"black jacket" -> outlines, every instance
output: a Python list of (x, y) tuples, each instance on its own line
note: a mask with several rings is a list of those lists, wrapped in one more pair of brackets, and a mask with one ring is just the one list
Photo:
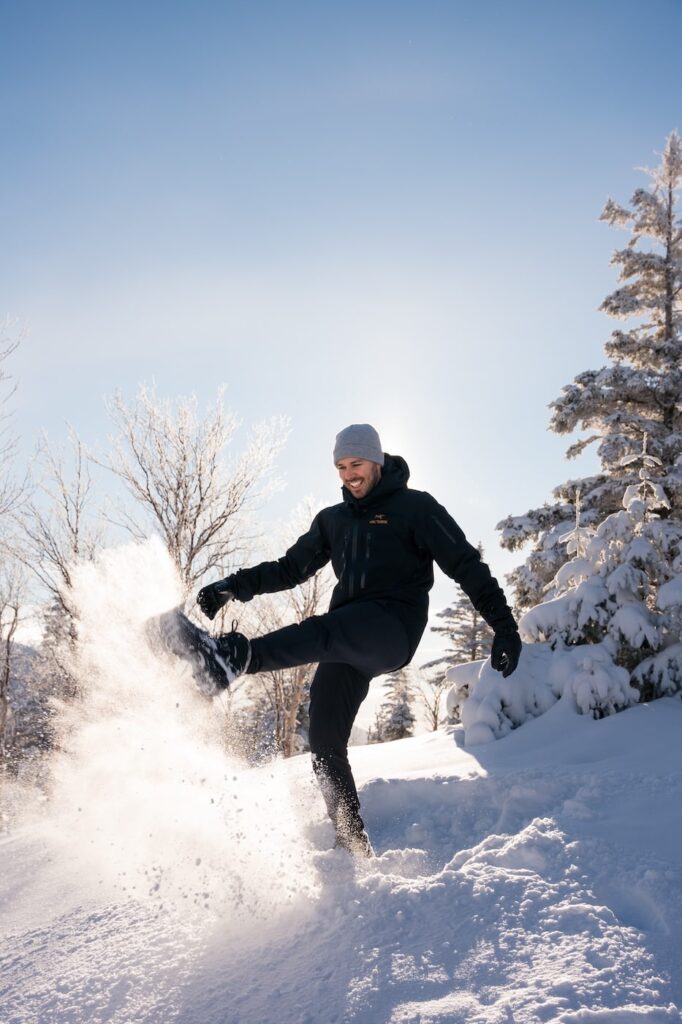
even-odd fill
[(517, 628), (501, 587), (451, 516), (430, 494), (408, 488), (409, 468), (402, 457), (386, 455), (384, 469), (378, 484), (363, 498), (358, 499), (342, 487), (343, 502), (320, 511), (307, 533), (300, 537), (281, 559), (238, 571), (226, 581), (239, 601), (248, 601), (255, 595), (289, 589), (305, 581), (330, 560), (338, 581), (333, 591), (330, 609), (361, 600), (378, 600), (397, 615), (407, 629), (413, 654), (427, 624), (428, 593), (434, 582), (433, 561), (464, 590), (477, 610), (495, 632), (513, 632)]

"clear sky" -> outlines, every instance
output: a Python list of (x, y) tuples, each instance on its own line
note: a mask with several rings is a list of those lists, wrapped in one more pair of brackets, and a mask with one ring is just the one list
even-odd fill
[[(103, 442), (108, 430), (102, 396), (154, 381), (162, 396), (195, 392), (204, 403), (225, 383), (228, 405), (249, 424), (275, 413), (290, 416), (293, 432), (280, 464), (289, 484), (271, 511), (283, 515), (306, 493), (334, 502), (339, 494), (330, 456), (335, 432), (350, 422), (371, 421), (379, 428), (386, 450), (403, 454), (411, 464), (414, 484), (436, 494), (501, 576), (518, 560), (498, 548), (495, 523), (547, 500), (553, 485), (594, 469), (593, 456), (566, 463), (567, 440), (547, 433), (548, 404), (578, 372), (601, 365), (611, 323), (596, 308), (616, 282), (609, 255), (627, 237), (597, 221), (607, 196), (624, 201), (647, 179), (635, 168), (655, 164), (669, 131), (682, 128), (681, 0), (548, 0), (276, 2), (0, 0), (0, 314), (17, 319), (28, 333), (12, 364), (17, 375), (16, 420), (26, 454), (42, 427), (58, 440), (68, 419), (89, 443)], [(443, 581), (435, 598), (446, 601), (451, 589)]]

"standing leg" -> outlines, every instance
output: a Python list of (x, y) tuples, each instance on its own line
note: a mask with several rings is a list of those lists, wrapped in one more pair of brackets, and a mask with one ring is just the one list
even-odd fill
[(311, 688), (309, 740), (314, 770), (337, 836), (337, 843), (352, 852), (371, 856), (371, 849), (360, 813), (360, 804), (347, 753), (347, 748), (354, 720), (361, 704), (367, 695), (369, 687), (369, 678), (347, 664), (325, 663), (318, 666)]
[(337, 843), (354, 853), (371, 855), (371, 848), (360, 813), (360, 804), (347, 755), (347, 748), (353, 723), (362, 702), (367, 695), (371, 677), (399, 668), (408, 661), (411, 654), (408, 635), (399, 618), (379, 602), (363, 600), (254, 639), (251, 644), (251, 663), (247, 671), (251, 673), (317, 662), (318, 666), (311, 688), (309, 739), (314, 771), (320, 784), (330, 817), (336, 830)]
[[(409, 661), (411, 654), (409, 636), (399, 617), (387, 609), (385, 603), (376, 601), (359, 601), (253, 639), (250, 643), (250, 660), (244, 671), (251, 674), (318, 662), (318, 666), (311, 688), (309, 739), (314, 771), (319, 781), (329, 814), (336, 831), (338, 844), (355, 853), (371, 856), (371, 848), (360, 813), (360, 805), (347, 754), (347, 748), (353, 723), (360, 706), (367, 695), (371, 677), (400, 668)], [(219, 647), (242, 636), (233, 632), (217, 639)]]

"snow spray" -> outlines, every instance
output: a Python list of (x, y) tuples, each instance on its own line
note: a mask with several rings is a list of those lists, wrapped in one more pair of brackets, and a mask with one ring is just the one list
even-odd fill
[(77, 869), (129, 898), (144, 900), (241, 921), (267, 917), (317, 892), (311, 849), (301, 835), (313, 786), (305, 775), (298, 792), (293, 792), (292, 775), (276, 762), (256, 768), (246, 767), (224, 751), (225, 697), (208, 700), (196, 692), (188, 666), (177, 659), (161, 658), (150, 649), (145, 633), (146, 620), (182, 601), (180, 581), (168, 555), (158, 539), (103, 550), (95, 562), (81, 565), (74, 572), (73, 596), (79, 615), (77, 673), (84, 698), (65, 709), (61, 718), (61, 750), (55, 755), (52, 793), (43, 827), (51, 844)]

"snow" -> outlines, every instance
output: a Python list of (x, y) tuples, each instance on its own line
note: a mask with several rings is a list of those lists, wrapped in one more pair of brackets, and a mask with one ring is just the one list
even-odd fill
[[(558, 701), (563, 701), (582, 714), (610, 714), (637, 702), (640, 694), (631, 685), (628, 671), (614, 664), (609, 642), (569, 647), (556, 640), (554, 644), (544, 643), (524, 644), (518, 667), (512, 676), (506, 679), (492, 668), (489, 659), (455, 667), (447, 672), (448, 679), (453, 685), (447, 696), (448, 715), (461, 718), (466, 745), (470, 747), (506, 736), (511, 730), (544, 713)], [(669, 659), (664, 662), (658, 660), (655, 670), (668, 676), (670, 672)]]
[(682, 1004), (682, 743), (682, 701), (669, 697), (596, 721), (564, 698), (494, 743), (465, 748), (463, 725), (389, 743), (350, 749), (366, 821), (379, 856), (365, 863), (330, 849), (332, 835), (305, 756), (251, 769), (228, 759), (220, 746), (223, 706), (199, 699), (182, 667), (155, 659), (142, 642), (141, 623), (175, 588), (158, 544), (110, 551), (76, 581), (85, 620), (82, 670), (90, 683), (85, 707), (65, 720), (64, 745), (49, 798), (14, 788), (3, 795), (15, 808), (11, 827), (0, 840), (0, 1003), (2, 1024), (332, 1024), (468, 1024), (680, 1021)]
[[(658, 517), (661, 503), (656, 485), (648, 479), (648, 467), (661, 461), (646, 454), (647, 438), (645, 434), (641, 453), (622, 458), (621, 465), (643, 462), (639, 485), (627, 487), (622, 502), (624, 508), (607, 516), (591, 535), (578, 527), (566, 535), (575, 556), (560, 566), (551, 582), (545, 588), (546, 598), (520, 616), (519, 627), (522, 638), (533, 643), (535, 660), (541, 655), (537, 645), (550, 644), (554, 655), (545, 667), (544, 680), (529, 679), (523, 663), (513, 682), (513, 701), (483, 674), (470, 685), (469, 700), (462, 703), (459, 687), (450, 696), (451, 707), (460, 706), (468, 743), (478, 743), (501, 736), (536, 712), (534, 702), (546, 702), (548, 688), (556, 699), (571, 695), (580, 711), (608, 714), (637, 702), (640, 692), (662, 696), (678, 691), (680, 679), (679, 656), (670, 650), (677, 646), (681, 630), (680, 546), (682, 539), (679, 522)], [(507, 705), (523, 703), (522, 713)], [(622, 666), (631, 663), (632, 680)], [(640, 651), (639, 659), (632, 664), (632, 651)], [(576, 525), (581, 510), (576, 499)]]
[(640, 684), (653, 683), (657, 692), (679, 693), (682, 689), (682, 643), (675, 643), (640, 663), (633, 674)]
[(658, 589), (657, 602), (658, 607), (664, 610), (670, 607), (678, 606), (682, 606), (682, 574), (678, 574)]

